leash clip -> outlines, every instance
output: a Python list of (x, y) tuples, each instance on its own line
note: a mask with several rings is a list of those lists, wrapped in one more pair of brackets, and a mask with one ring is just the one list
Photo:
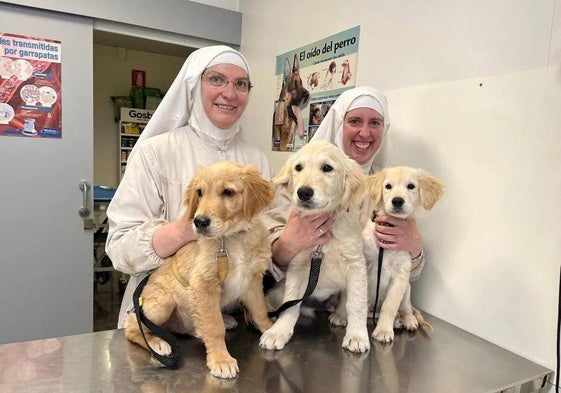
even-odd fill
[(311, 259), (314, 260), (323, 260), (323, 257), (324, 255), (322, 251), (322, 246), (320, 243), (314, 252), (313, 250), (311, 254)]
[(229, 257), (228, 250), (226, 249), (221, 249), (223, 248), (219, 249), (218, 249), (215, 254), (217, 260), (221, 258), (225, 258), (228, 259)]
[(317, 251), (312, 251), (311, 256), (312, 259), (323, 259), (324, 253), (321, 251), (315, 250)]

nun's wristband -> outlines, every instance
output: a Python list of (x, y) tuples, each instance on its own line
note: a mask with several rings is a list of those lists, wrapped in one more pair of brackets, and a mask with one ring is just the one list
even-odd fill
[(424, 250), (422, 249), (420, 253), (415, 257), (411, 259), (412, 264), (413, 263), (421, 259), (424, 255)]

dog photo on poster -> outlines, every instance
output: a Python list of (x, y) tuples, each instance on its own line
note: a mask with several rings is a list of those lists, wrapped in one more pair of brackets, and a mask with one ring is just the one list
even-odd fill
[(315, 131), (329, 110), (336, 98), (344, 91), (355, 86), (359, 43), (360, 25), (308, 45), (285, 53), (276, 57), (276, 84), (272, 130), (272, 150), (293, 152), (298, 150), (311, 139)]

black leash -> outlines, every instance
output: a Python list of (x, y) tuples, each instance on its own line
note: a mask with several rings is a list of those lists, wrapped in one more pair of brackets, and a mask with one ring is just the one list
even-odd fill
[[(380, 282), (381, 278), (382, 266), (384, 250), (382, 247), (379, 247), (379, 252), (377, 268), (377, 277), (376, 292), (375, 301), (373, 305), (373, 315), (372, 313), (373, 323), (375, 327), (376, 325), (376, 311), (379, 298)], [(377, 217), (377, 213), (374, 209), (371, 216), (371, 220), (373, 223), (376, 217)]]
[(302, 298), (295, 300), (290, 300), (282, 304), (276, 311), (272, 311), (268, 313), (269, 318), (277, 317), (283, 312), (287, 309), (299, 303), (312, 294), (318, 282), (321, 265), (323, 258), (323, 252), (321, 252), (321, 245), (319, 245), (316, 251), (312, 252), (311, 261), (308, 284), (305, 292)]
[[(138, 285), (133, 295), (133, 302), (136, 316), (140, 331), (148, 349), (152, 356), (158, 360), (163, 365), (167, 368), (173, 369), (177, 368), (180, 357), (180, 348), (179, 341), (173, 334), (149, 320), (144, 314), (142, 307), (142, 299), (141, 294), (150, 276), (148, 275)], [(154, 350), (149, 344), (144, 333), (143, 324), (154, 334), (165, 341), (170, 345), (172, 351), (170, 355), (166, 356), (161, 355)]]
[(384, 249), (380, 247), (379, 250), (378, 262), (377, 267), (377, 276), (376, 293), (374, 305), (373, 310), (373, 316), (372, 314), (374, 326), (376, 326), (376, 311), (379, 298), (380, 281), (381, 279), (382, 265), (383, 259)]

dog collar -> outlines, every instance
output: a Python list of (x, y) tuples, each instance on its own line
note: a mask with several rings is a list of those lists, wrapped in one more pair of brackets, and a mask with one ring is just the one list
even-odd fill
[(187, 283), (180, 274), (178, 268), (177, 263), (177, 259), (178, 258), (174, 257), (172, 259), (172, 270), (173, 274), (179, 283), (185, 287), (189, 286), (188, 285)]

